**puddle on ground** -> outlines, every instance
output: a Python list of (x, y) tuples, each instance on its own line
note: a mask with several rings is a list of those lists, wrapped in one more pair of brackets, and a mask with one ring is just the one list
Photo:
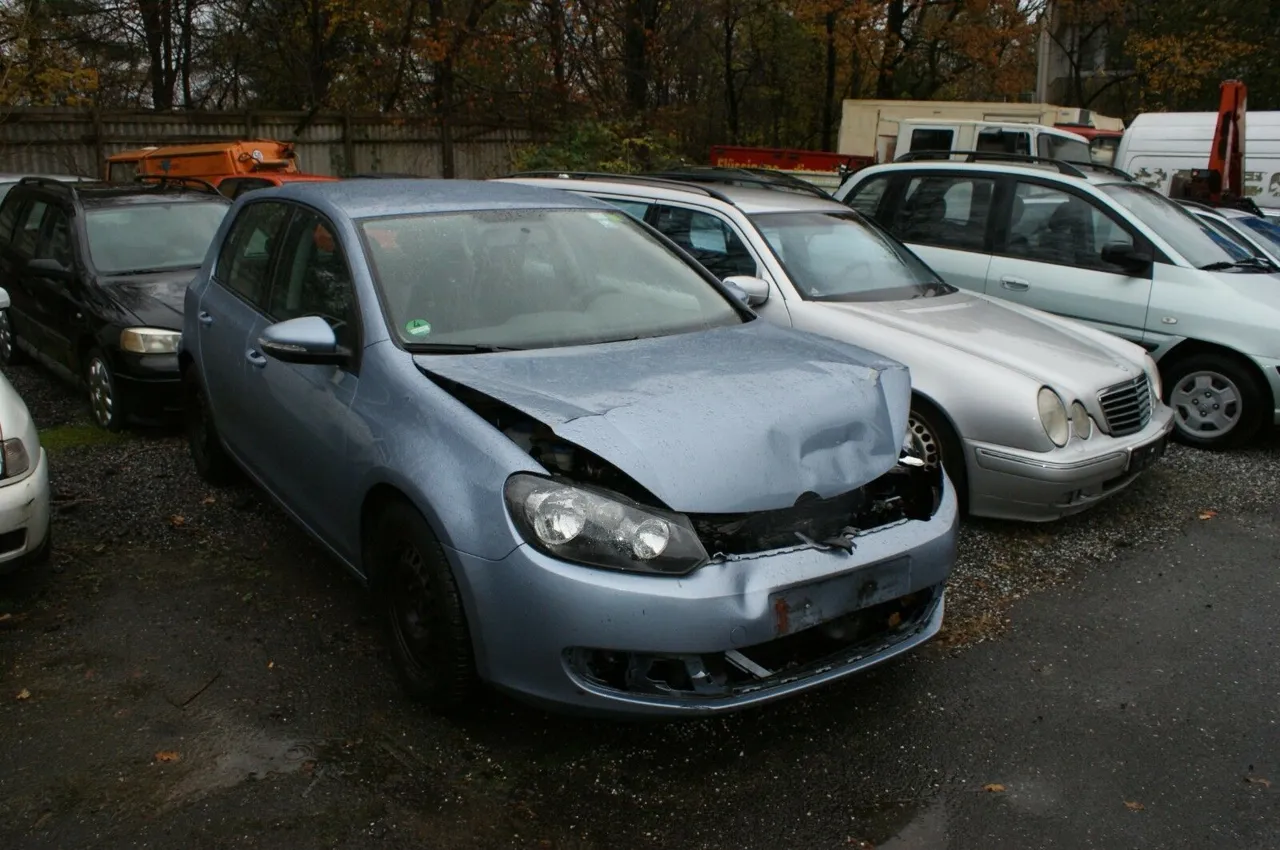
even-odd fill
[(865, 847), (874, 847), (878, 850), (937, 850), (948, 845), (947, 812), (945, 798), (940, 795), (929, 801), (915, 801), (892, 803), (870, 807), (857, 811), (855, 817), (855, 834), (850, 840), (856, 848), (858, 840)]
[(319, 776), (323, 769), (319, 766), (320, 742), (270, 737), (262, 731), (238, 725), (216, 724), (214, 728), (198, 736), (182, 758), (188, 772), (169, 789), (163, 809), (203, 797), (213, 792), (229, 788), (248, 780), (262, 780), (274, 775), (288, 775), (306, 770)]

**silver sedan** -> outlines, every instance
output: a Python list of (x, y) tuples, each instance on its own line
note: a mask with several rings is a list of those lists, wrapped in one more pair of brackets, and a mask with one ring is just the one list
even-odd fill
[(669, 180), (577, 178), (513, 178), (523, 183), (556, 186), (612, 202), (654, 226), (732, 284), (761, 315), (777, 323), (858, 344), (909, 366), (913, 397), (908, 446), (930, 465), (942, 463), (972, 515), (1045, 522), (1078, 513), (1125, 488), (1163, 453), (1173, 414), (1160, 400), (1160, 377), (1154, 363), (1139, 346), (1066, 319), (949, 286), (895, 238), (836, 201), (763, 187), (680, 185)]

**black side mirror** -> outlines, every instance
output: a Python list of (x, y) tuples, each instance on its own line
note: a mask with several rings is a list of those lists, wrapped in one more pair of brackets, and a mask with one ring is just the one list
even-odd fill
[(1105, 263), (1119, 267), (1132, 275), (1139, 275), (1146, 272), (1154, 261), (1151, 252), (1139, 250), (1129, 243), (1125, 242), (1113, 242), (1105, 245), (1101, 252), (1101, 260)]
[(28, 261), (26, 268), (28, 272), (60, 279), (70, 277), (70, 270), (57, 260), (50, 258), (38, 258)]

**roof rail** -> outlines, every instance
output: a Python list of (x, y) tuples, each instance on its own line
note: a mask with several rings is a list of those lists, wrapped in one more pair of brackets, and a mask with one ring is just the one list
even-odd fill
[(894, 162), (910, 162), (922, 160), (949, 160), (953, 156), (966, 156), (965, 162), (971, 163), (981, 160), (1007, 161), (1021, 163), (1053, 165), (1063, 174), (1082, 178), (1086, 176), (1081, 167), (1091, 167), (1083, 163), (1071, 163), (1066, 161), (1030, 155), (999, 152), (963, 150), (921, 150), (904, 153), (896, 158)]
[(221, 194), (215, 186), (208, 181), (195, 177), (146, 174), (134, 177), (135, 181), (139, 183), (154, 183), (161, 188), (172, 186), (180, 189), (185, 188), (192, 188), (206, 193)]
[(1133, 175), (1117, 167), (1100, 163), (1091, 163), (1087, 164), (1081, 163), (1076, 163), (1080, 166), (1112, 174), (1130, 181), (1136, 180)]
[(19, 185), (25, 185), (40, 186), (51, 189), (58, 189), (63, 191), (70, 195), (74, 195), (75, 191), (73, 187), (74, 183), (70, 181), (65, 181), (46, 176), (26, 176), (19, 180)]
[(688, 191), (700, 192), (708, 196), (732, 205), (734, 201), (722, 193), (710, 188), (685, 181), (652, 176), (632, 174), (617, 174), (605, 172), (536, 170), (507, 174), (504, 178), (553, 178), (579, 180), (598, 180), (662, 186)]
[(774, 170), (761, 168), (739, 167), (700, 166), (657, 172), (650, 172), (645, 175), (669, 180), (720, 183), (731, 185), (745, 185), (761, 188), (803, 192), (825, 199), (831, 199), (831, 195), (815, 185), (798, 177)]

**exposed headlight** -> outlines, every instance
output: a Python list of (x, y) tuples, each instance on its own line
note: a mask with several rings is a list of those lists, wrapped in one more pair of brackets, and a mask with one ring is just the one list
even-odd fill
[(1059, 447), (1065, 446), (1068, 441), (1070, 432), (1067, 410), (1061, 398), (1052, 390), (1047, 387), (1042, 387), (1037, 395), (1038, 410), (1042, 425), (1046, 434), (1053, 443)]
[(176, 331), (143, 327), (145, 328), (129, 328), (122, 331), (120, 338), (120, 348), (124, 351), (142, 354), (172, 354), (178, 351), (181, 339), (181, 333)]
[(1148, 374), (1150, 386), (1154, 396), (1154, 401), (1158, 401), (1162, 399), (1163, 394), (1162, 389), (1162, 382), (1158, 366), (1150, 355), (1144, 355), (1144, 366)]
[(1087, 410), (1081, 402), (1077, 400), (1072, 403), (1070, 410), (1071, 423), (1073, 432), (1078, 439), (1086, 440), (1091, 436), (1092, 430), (1092, 423)]
[(554, 557), (582, 564), (610, 569), (673, 575), (686, 574), (707, 560), (708, 556), (687, 517), (637, 504), (619, 495), (561, 483), (530, 474), (515, 474), (508, 480), (504, 492), (510, 514), (524, 539), (534, 547)]
[(30, 468), (30, 458), (25, 446), (20, 438), (10, 438), (0, 443), (0, 461), (3, 465), (0, 469), (0, 478), (15, 478), (27, 472)]

